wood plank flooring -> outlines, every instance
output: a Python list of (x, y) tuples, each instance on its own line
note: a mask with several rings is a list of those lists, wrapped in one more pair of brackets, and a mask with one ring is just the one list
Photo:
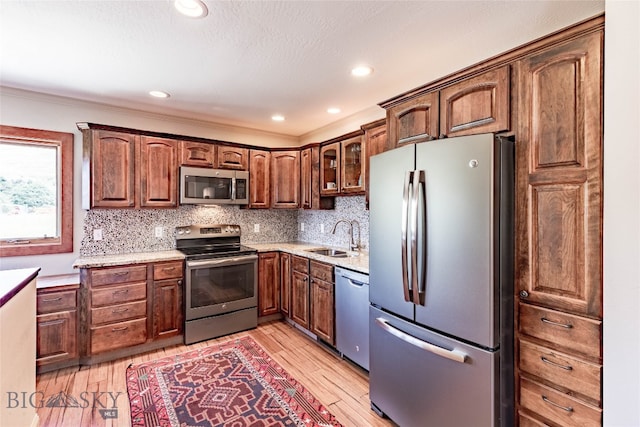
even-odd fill
[[(379, 417), (369, 408), (368, 373), (341, 358), (335, 353), (318, 344), (303, 333), (284, 321), (276, 321), (261, 325), (257, 329), (191, 345), (179, 345), (96, 365), (64, 369), (37, 376), (37, 389), (43, 401), (38, 411), (41, 427), (67, 426), (118, 427), (130, 426), (130, 413), (125, 380), (125, 372), (128, 365), (152, 360), (248, 335), (261, 345), (282, 367), (299, 381), (346, 427), (381, 426), (394, 426), (391, 421)], [(81, 407), (45, 407), (46, 399), (63, 392), (76, 399)], [(105, 420), (99, 410), (112, 407), (117, 406), (117, 417)]]

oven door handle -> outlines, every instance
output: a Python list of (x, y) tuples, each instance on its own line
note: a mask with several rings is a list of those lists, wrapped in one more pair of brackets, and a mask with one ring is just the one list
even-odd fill
[(217, 259), (197, 260), (187, 261), (187, 267), (196, 267), (194, 268), (213, 266), (220, 266), (231, 265), (249, 262), (254, 261), (258, 259), (258, 255), (247, 255), (245, 256)]

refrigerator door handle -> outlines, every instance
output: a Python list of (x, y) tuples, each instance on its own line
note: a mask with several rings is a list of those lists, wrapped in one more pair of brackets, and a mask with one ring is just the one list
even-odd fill
[(410, 335), (392, 326), (382, 317), (376, 318), (376, 323), (385, 331), (409, 344), (437, 355), (459, 363), (465, 363), (468, 356), (464, 353), (458, 350), (449, 350), (421, 340)]
[(407, 246), (408, 242), (409, 200), (410, 194), (409, 190), (413, 175), (413, 171), (407, 171), (405, 175), (404, 185), (403, 189), (402, 210), (401, 235), (401, 251), (402, 281), (405, 301), (411, 302), (411, 297), (409, 289), (409, 283), (407, 263)]
[[(412, 301), (416, 304), (425, 305), (426, 263), (426, 239), (423, 247), (420, 252), (421, 256), (420, 264), (423, 270), (418, 274), (419, 257), (418, 246), (418, 221), (421, 217), (423, 230), (426, 230), (426, 189), (425, 170), (418, 170), (413, 172), (413, 192), (411, 201), (412, 205), (412, 215), (411, 244), (412, 258), (411, 263), (412, 271)], [(419, 215), (419, 207), (420, 195), (422, 195), (422, 211), (423, 215)]]

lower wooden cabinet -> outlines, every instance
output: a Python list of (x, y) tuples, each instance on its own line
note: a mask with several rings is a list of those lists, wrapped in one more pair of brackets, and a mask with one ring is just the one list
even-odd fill
[(78, 279), (77, 275), (45, 276), (37, 278), (36, 315), (36, 371), (40, 373), (75, 365), (77, 365), (79, 360), (78, 345)]
[(291, 256), (289, 253), (281, 252), (280, 255), (280, 311), (286, 316), (290, 317), (291, 273)]
[(291, 289), (290, 317), (295, 322), (304, 328), (309, 329), (310, 322), (309, 305), (309, 260), (303, 257), (292, 255)]
[(183, 299), (183, 272), (182, 261), (175, 262), (157, 263), (153, 265), (153, 338), (156, 339), (166, 338), (183, 334), (184, 322), (182, 303)]
[(280, 263), (279, 252), (272, 252), (258, 253), (258, 317), (266, 316), (280, 313)]
[(335, 345), (335, 310), (333, 266), (312, 260), (310, 263), (310, 274), (311, 278), (310, 291), (311, 298), (310, 303), (311, 320), (310, 331), (331, 345)]

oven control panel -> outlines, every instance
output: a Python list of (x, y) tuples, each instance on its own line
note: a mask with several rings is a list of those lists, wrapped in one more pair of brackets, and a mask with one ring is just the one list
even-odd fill
[(241, 226), (234, 224), (212, 224), (210, 225), (195, 225), (176, 227), (176, 238), (181, 239), (190, 238), (188, 239), (200, 238), (223, 237), (233, 237), (241, 235)]

